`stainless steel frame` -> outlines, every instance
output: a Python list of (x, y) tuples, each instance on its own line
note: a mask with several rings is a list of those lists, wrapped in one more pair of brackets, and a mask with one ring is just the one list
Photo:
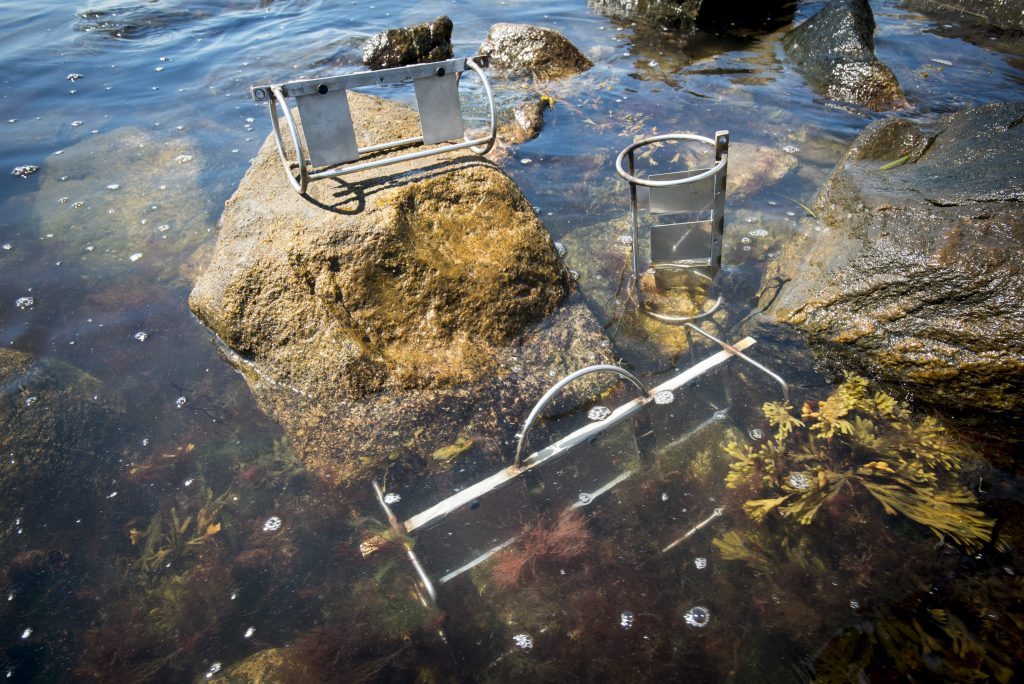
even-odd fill
[[(635, 142), (621, 151), (615, 162), (617, 173), (629, 183), (632, 239), (632, 284), (638, 307), (653, 317), (666, 322), (680, 323), (707, 317), (721, 306), (721, 296), (708, 309), (694, 316), (681, 316), (656, 312), (645, 305), (640, 284), (638, 185), (650, 189), (650, 213), (657, 214), (699, 213), (708, 215), (697, 220), (651, 226), (651, 270), (685, 270), (711, 281), (720, 268), (724, 221), (729, 131), (717, 131), (714, 139), (691, 134), (669, 134), (651, 137)], [(715, 165), (705, 169), (691, 169), (641, 178), (636, 175), (635, 150), (659, 142), (693, 141), (713, 146), (715, 153)], [(623, 162), (628, 162), (628, 171), (623, 168)]]
[[(785, 399), (789, 400), (789, 387), (782, 378), (748, 356), (743, 352), (757, 342), (749, 336), (731, 345), (688, 323), (688, 327), (722, 347), (720, 351), (648, 390), (635, 376), (617, 366), (599, 365), (581, 369), (556, 382), (538, 401), (528, 416), (519, 435), (513, 464), (400, 522), (385, 501), (380, 485), (375, 481), (373, 487), (379, 502), (393, 528), (405, 536), (424, 530), (458, 511), (474, 507), (482, 497), (515, 481), (526, 473), (563, 456), (573, 447), (592, 439), (647, 407), (659, 393), (678, 390), (736, 357), (767, 374), (780, 385)], [(590, 423), (525, 458), (521, 457), (530, 429), (543, 409), (559, 391), (575, 380), (598, 371), (617, 374), (641, 392), (640, 396), (619, 406), (604, 420)], [(441, 577), (439, 583), (444, 584), (484, 562), (514, 541), (512, 536)], [(570, 506), (576, 508), (585, 506), (627, 480), (635, 473), (627, 469), (592, 491), (581, 493), (579, 501)], [(436, 591), (430, 577), (412, 550), (407, 544), (407, 552), (428, 596), (435, 601)], [(711, 520), (707, 520), (686, 534), (691, 535)], [(663, 550), (668, 551), (683, 540), (679, 539)]]
[[(249, 88), (254, 101), (268, 103), (276, 145), (291, 186), (302, 195), (310, 182), (462, 149), (470, 149), (479, 154), (487, 154), (496, 139), (497, 125), (494, 97), (488, 80), (481, 67), (486, 65), (486, 58), (479, 56), (315, 79), (257, 85)], [(347, 91), (363, 87), (385, 85), (411, 81), (415, 84), (423, 135), (364, 147), (358, 147), (346, 97)], [(458, 83), (466, 70), (472, 70), (481, 80), (488, 101), (489, 123), (487, 133), (473, 137), (464, 132), (459, 106)], [(387, 158), (341, 166), (350, 162), (358, 162), (362, 155), (416, 145), (427, 146), (457, 138), (461, 134), (463, 141)], [(278, 114), (279, 105), (298, 159), (291, 161), (287, 156)], [(303, 132), (301, 136), (287, 101), (289, 97), (294, 98), (303, 116)]]

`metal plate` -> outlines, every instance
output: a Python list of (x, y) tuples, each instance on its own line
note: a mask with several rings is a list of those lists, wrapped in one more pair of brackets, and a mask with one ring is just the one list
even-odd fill
[[(708, 211), (712, 211), (714, 204), (714, 190), (717, 174), (713, 174), (704, 179), (671, 187), (650, 187), (650, 212), (655, 214)], [(709, 170), (705, 168), (649, 176), (651, 181), (672, 181), (696, 176)]]
[(423, 135), (423, 143), (428, 145), (463, 138), (465, 131), (461, 113), (457, 77), (455, 73), (449, 73), (444, 76), (433, 76), (415, 79), (414, 84)]
[(708, 265), (712, 249), (712, 221), (696, 221), (691, 222), (657, 225), (651, 226), (651, 260), (653, 264), (674, 263), (682, 262), (686, 265)]
[(318, 94), (296, 97), (301, 119), (302, 128), (310, 158), (314, 166), (319, 167), (354, 161), (360, 158), (345, 90), (336, 90), (322, 95)]

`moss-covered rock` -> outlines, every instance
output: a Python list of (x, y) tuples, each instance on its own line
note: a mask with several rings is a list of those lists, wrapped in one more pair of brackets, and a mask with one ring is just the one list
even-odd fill
[(538, 80), (551, 80), (584, 72), (593, 66), (592, 62), (574, 45), (558, 32), (552, 29), (524, 24), (499, 23), (492, 26), (480, 49), (480, 53), (489, 56), (491, 68), (509, 75), (528, 76)]
[(451, 36), (454, 25), (448, 16), (439, 16), (435, 20), (407, 27), (386, 30), (371, 37), (363, 46), (363, 62), (372, 69), (379, 69), (403, 66), (417, 63), (438, 61), (450, 58), (452, 54)]
[[(215, 255), (190, 296), (190, 307), (230, 348), (258, 398), (284, 425), (307, 466), (336, 482), (407, 449), (428, 455), (479, 430), (506, 438), (549, 384), (577, 368), (607, 358), (596, 322), (579, 299), (568, 298), (573, 286), (547, 231), (514, 183), (494, 165), (473, 153), (449, 153), (311, 185), (306, 199), (289, 188), (272, 139), (268, 139), (235, 194), (226, 205)], [(418, 117), (404, 105), (351, 93), (351, 106), (362, 146), (416, 135)]]

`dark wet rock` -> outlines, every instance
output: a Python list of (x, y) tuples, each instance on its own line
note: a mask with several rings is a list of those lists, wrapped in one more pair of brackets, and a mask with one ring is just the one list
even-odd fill
[(408, 27), (389, 29), (377, 34), (366, 41), (363, 47), (362, 58), (364, 63), (372, 69), (381, 69), (442, 60), (452, 57), (451, 36), (454, 24), (448, 16), (441, 16), (430, 22), (426, 22)]
[(220, 684), (274, 684), (284, 681), (289, 677), (296, 674), (301, 668), (294, 655), (287, 648), (271, 648), (260, 651), (229, 667), (219, 674), (211, 678), (204, 675), (194, 681), (199, 682), (212, 682)]
[[(573, 287), (548, 233), (514, 183), (490, 162), (466, 150), (349, 176), (345, 182), (311, 183), (309, 200), (299, 196), (287, 186), (272, 138), (268, 139), (233, 197), (226, 204), (214, 257), (190, 296), (191, 309), (235, 352), (228, 355), (243, 372), (259, 401), (284, 425), (297, 452), (311, 470), (337, 483), (394, 455), (413, 452), (422, 456), (467, 439), (482, 443), (490, 437), (508, 439), (533, 401), (556, 379), (586, 364), (608, 360), (602, 333), (585, 305), (569, 295)], [(404, 105), (352, 93), (350, 102), (361, 146), (415, 135), (419, 118)]]
[(13, 532), (15, 519), (20, 518), (24, 526), (34, 529), (44, 520), (56, 527), (72, 518), (81, 518), (100, 496), (100, 486), (107, 487), (117, 472), (116, 432), (121, 411), (103, 398), (103, 386), (100, 381), (64, 363), (45, 359), (35, 359), (28, 354), (8, 349), (0, 349), (0, 451), (3, 457), (0, 461), (0, 518), (5, 522), (0, 529), (0, 541)]
[(939, 16), (945, 20), (955, 17), (974, 25), (983, 25), (1013, 33), (1024, 33), (1024, 3), (1020, 0), (903, 0), (904, 4), (915, 9)]
[(818, 13), (789, 32), (782, 40), (787, 55), (813, 87), (829, 98), (858, 105), (877, 111), (884, 111), (905, 105), (904, 94), (893, 72), (876, 58), (874, 50), (875, 21), (868, 0), (833, 0)]
[(592, 62), (574, 45), (558, 32), (552, 29), (522, 24), (498, 23), (491, 27), (479, 51), (490, 58), (490, 67), (511, 76), (529, 76), (538, 80), (551, 80), (584, 72), (593, 66)]
[(670, 26), (678, 26), (685, 23), (691, 24), (695, 22), (700, 11), (703, 0), (587, 0), (588, 7), (595, 13), (607, 17), (632, 20), (638, 20)]
[(913, 124), (892, 117), (867, 126), (829, 178), (814, 207), (822, 226), (787, 242), (771, 276), (789, 278), (769, 308), (769, 321), (798, 327), (829, 361), (908, 387), (918, 399), (965, 414), (980, 413), (1024, 416), (1024, 139), (1024, 104), (992, 104), (960, 112), (944, 119), (934, 135), (927, 135)]

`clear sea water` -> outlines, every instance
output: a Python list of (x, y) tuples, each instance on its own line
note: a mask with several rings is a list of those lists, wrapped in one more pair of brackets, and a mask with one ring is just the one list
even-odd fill
[[(798, 2), (793, 18), (763, 32), (724, 27), (684, 34), (601, 17), (580, 0), (551, 5), (515, 0), (494, 2), (277, 0), (70, 2), (0, 0), (0, 344), (56, 367), (61, 388), (73, 385), (66, 364), (90, 376), (101, 411), (78, 414), (51, 447), (60, 451), (85, 434), (99, 453), (86, 483), (30, 480), (1, 506), (0, 675), (11, 681), (186, 681), (214, 679), (253, 654), (276, 648), (292, 681), (710, 681), (805, 680), (822, 675), (821, 654), (852, 628), (868, 632), (887, 617), (992, 602), (991, 621), (967, 625), (992, 654), (1021, 654), (1024, 623), (1014, 550), (972, 558), (884, 515), (865, 518), (884, 548), (835, 546), (822, 566), (789, 563), (769, 575), (721, 558), (710, 539), (729, 530), (730, 514), (714, 518), (673, 556), (648, 560), (638, 539), (685, 531), (710, 516), (723, 493), (694, 489), (686, 478), (640, 483), (621, 508), (600, 507), (587, 522), (591, 549), (579, 559), (534, 567), (511, 592), (496, 592), (472, 573), (442, 588), (439, 613), (421, 607), (406, 557), (393, 549), (364, 558), (358, 545), (387, 526), (366, 482), (343, 492), (326, 490), (296, 464), (278, 427), (256, 405), (243, 378), (229, 366), (186, 305), (191, 283), (213, 251), (219, 213), (271, 128), (264, 109), (249, 100), (248, 84), (359, 69), (361, 43), (379, 30), (450, 15), (456, 55), (473, 54), (493, 22), (533, 23), (558, 29), (593, 59), (595, 68), (577, 78), (537, 87), (557, 101), (539, 138), (512, 149), (502, 163), (559, 241), (603, 324), (609, 322), (613, 289), (589, 255), (620, 237), (594, 234), (610, 222), (624, 227), (629, 197), (611, 167), (617, 151), (641, 134), (729, 129), (733, 139), (793, 155), (798, 163), (782, 180), (730, 204), (725, 261), (750, 288), (850, 142), (874, 115), (834, 105), (816, 94), (785, 59), (779, 38), (824, 3)], [(926, 124), (963, 107), (1021, 97), (1024, 62), (1011, 37), (925, 17), (887, 0), (874, 3), (877, 55), (895, 71), (911, 106), (898, 114)], [(1021, 531), (1021, 482), (1015, 473), (993, 466), (979, 472), (976, 489), (1008, 529)], [(998, 670), (940, 639), (908, 657), (903, 677), (953, 679), (948, 661), (988, 674)], [(646, 378), (668, 367), (643, 342), (626, 336), (616, 342), (615, 355)], [(672, 415), (657, 424), (665, 444), (696, 427)], [(629, 436), (616, 433), (594, 448), (613, 462)], [(724, 434), (716, 428), (700, 442), (711, 451)], [(727, 401), (709, 388), (708, 415)], [(40, 167), (26, 178), (11, 173), (24, 164)], [(22, 402), (23, 386), (0, 389)], [(673, 502), (654, 512), (643, 501)]]

